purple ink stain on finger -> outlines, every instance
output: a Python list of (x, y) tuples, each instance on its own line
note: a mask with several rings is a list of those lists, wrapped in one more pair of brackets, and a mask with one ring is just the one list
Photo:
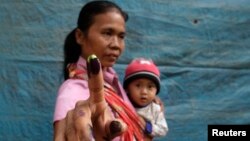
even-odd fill
[(85, 116), (85, 112), (82, 110), (81, 109), (78, 113), (79, 116)]

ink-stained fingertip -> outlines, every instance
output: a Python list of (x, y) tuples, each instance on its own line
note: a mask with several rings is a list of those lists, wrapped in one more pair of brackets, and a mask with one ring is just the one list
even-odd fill
[(88, 65), (87, 63), (87, 65), (89, 73), (90, 74), (94, 74), (95, 75), (99, 73), (100, 69), (100, 64), (99, 60), (96, 55), (93, 54), (89, 56), (87, 60)]
[(94, 54), (93, 54), (89, 56), (88, 56), (87, 60), (89, 63), (92, 59), (96, 59), (98, 57)]

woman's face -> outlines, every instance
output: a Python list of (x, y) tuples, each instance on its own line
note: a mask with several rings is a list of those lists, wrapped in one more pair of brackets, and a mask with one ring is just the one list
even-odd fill
[(94, 22), (93, 23), (90, 27), (86, 36), (83, 35), (81, 39), (80, 44), (82, 48), (82, 56), (86, 59), (89, 55), (94, 54), (98, 57), (103, 67), (109, 67), (113, 66), (118, 58), (122, 53), (125, 47), (125, 40), (124, 42), (125, 34), (125, 23), (124, 19), (121, 14), (115, 11), (110, 11), (103, 14), (96, 15), (94, 18)]
[(157, 88), (154, 82), (149, 79), (145, 78), (139, 78), (134, 80), (128, 84), (127, 91), (129, 95), (130, 100), (134, 103), (138, 105), (143, 107), (147, 105), (152, 102), (155, 98), (157, 90)]

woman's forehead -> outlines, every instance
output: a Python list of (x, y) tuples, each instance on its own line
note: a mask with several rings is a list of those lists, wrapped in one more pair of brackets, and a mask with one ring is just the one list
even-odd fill
[(94, 18), (92, 26), (96, 26), (100, 28), (111, 27), (123, 28), (120, 30), (125, 30), (125, 24), (126, 24), (124, 19), (122, 15), (120, 15), (122, 14), (116, 11), (108, 11), (108, 12), (101, 14), (96, 15)]

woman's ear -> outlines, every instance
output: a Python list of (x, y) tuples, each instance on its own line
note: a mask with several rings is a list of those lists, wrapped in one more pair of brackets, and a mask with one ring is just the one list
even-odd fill
[(76, 42), (80, 45), (84, 44), (83, 43), (84, 36), (82, 31), (78, 28), (75, 30), (75, 34)]

